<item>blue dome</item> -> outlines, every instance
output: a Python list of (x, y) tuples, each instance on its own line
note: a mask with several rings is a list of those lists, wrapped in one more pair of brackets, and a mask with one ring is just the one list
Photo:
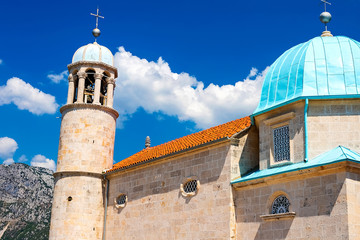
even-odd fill
[(74, 63), (80, 61), (87, 61), (100, 62), (113, 66), (113, 56), (110, 50), (109, 49), (94, 42), (87, 45), (81, 47), (77, 50), (73, 56), (72, 63)]
[(360, 97), (360, 43), (350, 38), (340, 36), (338, 37), (316, 37), (304, 43), (298, 45), (288, 50), (284, 53), (272, 64), (265, 77), (259, 104), (254, 113), (256, 115), (284, 104), (305, 98), (314, 99), (348, 98), (352, 97), (356, 98)]

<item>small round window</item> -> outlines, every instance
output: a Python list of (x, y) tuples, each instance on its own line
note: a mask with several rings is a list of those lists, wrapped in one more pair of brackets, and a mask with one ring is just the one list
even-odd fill
[(290, 202), (286, 196), (282, 195), (280, 195), (274, 200), (272, 205), (271, 214), (275, 214), (288, 213), (289, 211)]
[(200, 184), (199, 180), (197, 180), (194, 178), (188, 178), (183, 182), (185, 183), (181, 184), (180, 188), (183, 196), (192, 196), (196, 194), (197, 194)]
[(186, 182), (184, 186), (184, 192), (189, 193), (196, 192), (197, 188), (197, 180), (191, 180), (187, 182)]
[(126, 204), (128, 199), (126, 194), (120, 194), (114, 201), (116, 209), (117, 208), (121, 208), (125, 207)]

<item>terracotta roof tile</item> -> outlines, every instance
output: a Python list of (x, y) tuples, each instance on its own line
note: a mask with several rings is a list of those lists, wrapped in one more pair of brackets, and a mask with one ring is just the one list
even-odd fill
[(229, 138), (233, 135), (247, 128), (251, 125), (250, 117), (246, 117), (239, 119), (217, 126), (195, 133), (182, 137), (160, 145), (152, 147), (146, 148), (135, 154), (113, 165), (113, 168), (106, 172), (111, 172), (120, 169), (126, 168), (144, 162), (171, 154), (200, 145), (220, 139), (225, 138), (225, 137)]

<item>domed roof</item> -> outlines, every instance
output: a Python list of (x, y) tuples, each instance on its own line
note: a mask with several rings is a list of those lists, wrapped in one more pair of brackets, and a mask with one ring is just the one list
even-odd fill
[(77, 50), (73, 56), (72, 60), (72, 64), (73, 63), (80, 61), (89, 61), (100, 62), (113, 66), (113, 56), (110, 50), (107, 48), (98, 44), (98, 43), (94, 42), (81, 47)]
[(259, 104), (254, 113), (256, 115), (271, 109), (296, 100), (306, 98), (318, 99), (337, 98), (360, 97), (360, 43), (347, 37), (337, 36), (339, 37), (316, 37), (304, 43), (298, 45), (288, 50), (284, 53), (272, 64), (265, 77)]

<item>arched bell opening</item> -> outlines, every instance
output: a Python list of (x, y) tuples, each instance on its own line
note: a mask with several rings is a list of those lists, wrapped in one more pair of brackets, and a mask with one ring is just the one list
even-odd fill
[(91, 69), (86, 71), (85, 85), (84, 90), (84, 103), (93, 103), (94, 101), (95, 82), (95, 71)]
[(77, 75), (77, 71), (78, 72), (76, 69), (75, 72), (74, 70), (72, 74), (73, 80), (74, 90), (73, 90), (71, 103), (75, 103), (77, 101), (78, 87), (79, 79)]
[(105, 72), (104, 71), (101, 81), (100, 98), (100, 104), (106, 106), (107, 102), (107, 79), (109, 76), (109, 74)]

